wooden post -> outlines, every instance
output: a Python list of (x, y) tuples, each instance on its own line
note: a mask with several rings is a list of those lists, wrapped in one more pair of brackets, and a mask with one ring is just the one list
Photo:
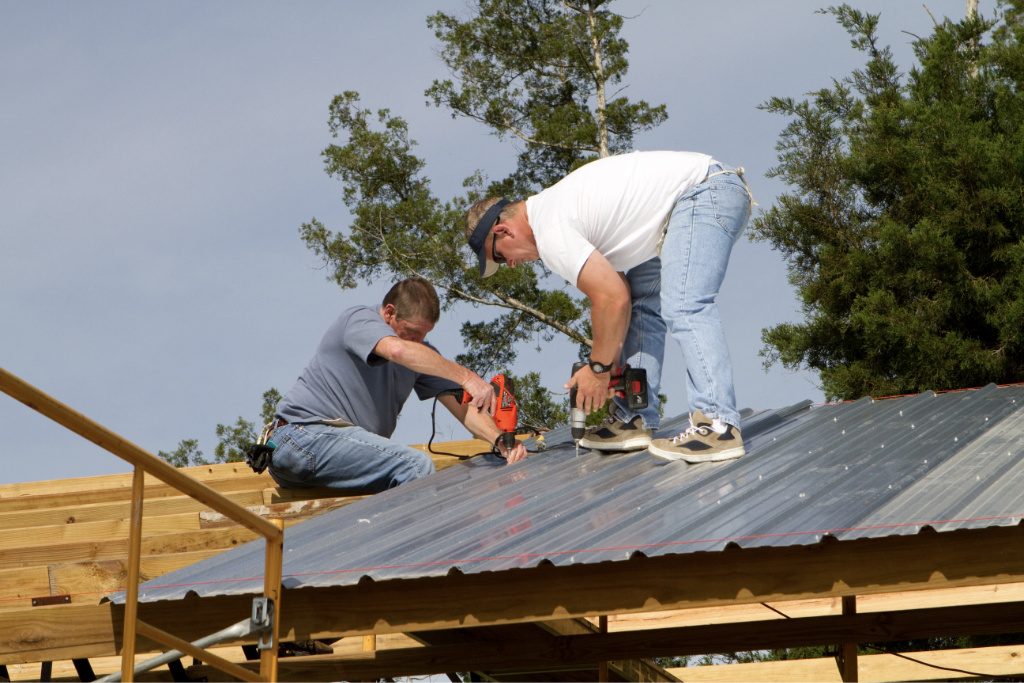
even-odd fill
[[(601, 683), (607, 683), (609, 679), (609, 669), (607, 661), (602, 660), (598, 664), (598, 681)], [(608, 632), (608, 619), (606, 615), (600, 615), (598, 624), (600, 633), (605, 634)]]
[[(839, 645), (840, 649), (838, 657), (841, 679), (845, 682), (854, 682), (858, 681), (858, 665), (857, 654), (858, 644), (854, 642), (844, 642)], [(843, 616), (852, 616), (856, 614), (856, 596), (842, 596), (842, 612)]]
[(129, 540), (129, 571), (122, 638), (122, 681), (133, 681), (138, 594), (144, 476), (148, 473), (266, 538), (266, 551), (264, 595), (273, 600), (274, 608), (272, 631), (273, 647), (262, 652), (260, 673), (264, 680), (277, 682), (277, 650), (279, 635), (283, 547), (283, 520), (268, 521), (238, 505), (225, 496), (193, 479), (176, 468), (17, 377), (0, 367), (0, 390), (61, 425), (121, 458), (134, 466), (131, 529)]
[(281, 537), (282, 531), (269, 521), (236, 504), (225, 496), (190, 477), (173, 466), (10, 373), (0, 367), (0, 390), (61, 425), (135, 466), (140, 467), (165, 483), (194, 498), (214, 510), (224, 514), (241, 525), (267, 538)]
[(365, 652), (376, 652), (376, 634), (363, 635), (362, 650)]
[(284, 519), (274, 519), (273, 522), (278, 532), (275, 538), (267, 537), (266, 544), (264, 596), (272, 600), (274, 607), (271, 636), (272, 647), (261, 651), (260, 677), (265, 681), (276, 682), (278, 674), (278, 654), (282, 589), (281, 591), (283, 557)]
[(142, 466), (136, 465), (133, 472), (129, 539), (128, 576), (125, 588), (126, 596), (122, 637), (122, 652), (121, 673), (122, 681), (128, 683), (134, 680), (134, 668), (138, 606), (138, 588), (140, 572), (144, 485), (145, 472)]

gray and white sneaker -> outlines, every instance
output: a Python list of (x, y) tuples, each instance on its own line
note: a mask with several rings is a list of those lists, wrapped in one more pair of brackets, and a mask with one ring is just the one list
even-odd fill
[(587, 432), (580, 442), (580, 446), (589, 449), (601, 451), (627, 451), (647, 448), (651, 443), (652, 431), (643, 427), (642, 417), (638, 415), (628, 422), (612, 418), (608, 419), (605, 423)]
[(745, 452), (739, 428), (722, 422), (718, 419), (712, 420), (698, 410), (691, 414), (689, 427), (677, 436), (665, 439), (653, 439), (648, 449), (653, 455), (670, 460), (684, 460), (690, 463), (713, 462), (722, 461), (741, 457)]

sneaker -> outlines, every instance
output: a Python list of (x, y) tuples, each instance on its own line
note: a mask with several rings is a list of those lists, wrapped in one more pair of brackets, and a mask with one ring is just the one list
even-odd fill
[(708, 418), (699, 410), (691, 414), (689, 427), (678, 436), (666, 439), (654, 439), (648, 449), (653, 455), (670, 460), (684, 460), (690, 463), (713, 462), (722, 461), (741, 457), (745, 452), (739, 428)]
[(580, 440), (580, 446), (589, 449), (603, 451), (621, 451), (636, 450), (647, 448), (651, 443), (651, 430), (643, 427), (642, 417), (637, 415), (629, 423), (618, 419), (609, 419), (605, 423), (590, 431)]

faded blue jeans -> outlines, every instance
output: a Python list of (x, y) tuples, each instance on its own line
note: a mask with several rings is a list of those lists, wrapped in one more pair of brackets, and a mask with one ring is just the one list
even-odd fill
[(425, 453), (405, 446), (356, 426), (336, 427), (320, 424), (286, 424), (274, 430), (270, 438), (276, 445), (269, 471), (274, 480), (283, 487), (323, 487), (358, 490), (376, 493), (415, 479), (424, 477), (434, 472), (433, 460)]
[[(687, 376), (688, 413), (699, 409), (707, 416), (735, 426), (739, 425), (731, 362), (716, 300), (726, 272), (732, 249), (750, 218), (752, 199), (745, 182), (731, 168), (712, 163), (708, 178), (681, 196), (672, 210), (660, 256), (626, 272), (632, 295), (632, 315), (623, 350), (624, 363), (647, 370), (649, 389), (649, 407), (640, 412), (647, 427), (658, 429), (658, 401), (667, 331), (678, 341), (683, 353)], [(628, 421), (637, 414), (626, 409), (623, 400), (616, 398), (616, 416)]]
[(637, 412), (628, 408), (624, 399), (616, 396), (612, 399), (615, 404), (614, 415), (628, 422), (638, 414), (642, 415), (645, 426), (656, 430), (660, 423), (659, 405), (660, 380), (665, 348), (666, 325), (661, 315), (661, 260), (656, 257), (627, 271), (625, 275), (629, 285), (631, 297), (631, 314), (630, 323), (624, 343), (622, 362), (632, 367), (646, 370), (649, 388), (647, 408)]

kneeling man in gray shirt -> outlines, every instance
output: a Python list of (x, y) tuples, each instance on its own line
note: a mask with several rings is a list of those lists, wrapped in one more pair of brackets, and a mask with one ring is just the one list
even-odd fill
[[(323, 336), (315, 355), (276, 408), (276, 425), (271, 436), (276, 445), (269, 471), (278, 484), (285, 487), (327, 487), (378, 492), (433, 473), (433, 464), (428, 454), (390, 440), (402, 407), (414, 388), (420, 400), (436, 397), (475, 436), (494, 444), (501, 432), (492, 420), (494, 395), (491, 385), (469, 369), (443, 357), (424, 340), (439, 319), (440, 307), (436, 292), (430, 282), (416, 277), (399, 282), (389, 291), (378, 309), (360, 305), (343, 311)], [(499, 452), (510, 464), (525, 457), (525, 447), (518, 443), (510, 449), (498, 443)], [(473, 398), (469, 404), (461, 404), (454, 391), (461, 387)]]

